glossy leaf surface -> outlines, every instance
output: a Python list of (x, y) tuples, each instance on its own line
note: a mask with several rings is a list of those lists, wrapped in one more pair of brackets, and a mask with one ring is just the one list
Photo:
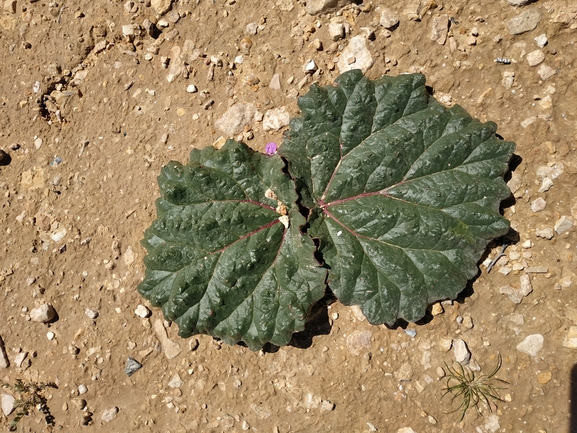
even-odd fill
[(166, 319), (177, 322), (181, 336), (203, 333), (218, 337), (230, 344), (242, 341), (255, 351), (268, 342), (278, 345), (288, 344), (293, 332), (302, 330), (311, 307), (324, 295), (326, 272), (314, 258), (315, 247), (311, 239), (299, 230), (306, 222), (295, 206), (296, 196), (294, 184), (283, 171), (284, 162), (278, 157), (255, 153), (243, 144), (230, 140), (219, 151), (211, 147), (192, 151), (187, 165), (171, 162), (163, 168), (158, 180), (162, 196), (157, 201), (157, 218), (145, 234), (143, 244), (147, 250), (145, 279), (139, 286), (138, 291), (156, 306), (161, 306)]
[(482, 123), (472, 118), (459, 106), (447, 108), (428, 96), (423, 75), (414, 74), (368, 80), (358, 71), (349, 71), (336, 79), (337, 87), (312, 86), (308, 94), (298, 101), (303, 115), (291, 121), (291, 130), (279, 152), (289, 161), (289, 171), (299, 186), (302, 204), (311, 210), (311, 236), (319, 238), (323, 257), (329, 268), (328, 284), (340, 301), (348, 305), (360, 305), (370, 322), (392, 324), (400, 318), (415, 322), (423, 317), (428, 304), (443, 299), (454, 299), (478, 270), (477, 263), (490, 240), (507, 233), (510, 223), (499, 214), (499, 203), (511, 193), (502, 178), (514, 149), (514, 144), (497, 139), (495, 123)]

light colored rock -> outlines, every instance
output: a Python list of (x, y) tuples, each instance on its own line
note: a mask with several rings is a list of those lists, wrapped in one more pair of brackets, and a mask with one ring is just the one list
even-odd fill
[(248, 103), (237, 103), (227, 109), (220, 119), (215, 122), (215, 126), (228, 136), (231, 137), (242, 132), (244, 127), (250, 125), (254, 122), (256, 113), (257, 111), (255, 105)]
[(555, 222), (554, 228), (555, 232), (560, 235), (564, 233), (572, 228), (574, 224), (571, 218), (566, 216), (561, 216), (561, 218)]
[(306, 10), (308, 14), (312, 15), (316, 15), (321, 13), (325, 13), (337, 10), (343, 7), (352, 2), (352, 0), (307, 0), (306, 5)]
[(382, 10), (380, 20), (380, 25), (389, 30), (394, 29), (399, 23), (399, 16), (394, 12), (386, 8)]
[(28, 354), (28, 352), (21, 352), (14, 358), (14, 362), (16, 366), (20, 368), (22, 365)]
[(573, 349), (577, 349), (577, 326), (571, 326), (569, 329), (567, 334), (562, 344), (564, 347)]
[(396, 433), (417, 433), (410, 427), (404, 427), (399, 429), (398, 429)]
[(374, 62), (371, 54), (366, 45), (366, 39), (362, 36), (356, 36), (350, 39), (349, 43), (342, 53), (337, 64), (340, 72), (341, 73), (354, 69), (359, 69), (365, 74), (372, 66)]
[(0, 368), (8, 368), (10, 364), (5, 348), (4, 343), (1, 337), (0, 338)]
[(130, 266), (134, 262), (136, 258), (136, 254), (132, 250), (131, 246), (128, 246), (123, 255), (123, 259), (126, 266)]
[(280, 76), (277, 72), (277, 74), (274, 74), (269, 84), (269, 88), (273, 90), (280, 90), (281, 88), (280, 80)]
[(169, 339), (165, 327), (164, 329), (163, 320), (158, 319), (153, 322), (153, 327), (160, 341), (163, 352), (168, 359), (172, 359), (179, 355), (182, 351), (179, 345), (175, 342)]
[(453, 344), (453, 340), (450, 338), (443, 338), (439, 340), (439, 350), (443, 352), (448, 352), (451, 348)]
[(3, 4), (3, 10), (9, 13), (14, 14), (16, 13), (17, 0), (5, 0)]
[(541, 18), (541, 12), (536, 9), (532, 9), (523, 12), (515, 17), (509, 20), (506, 24), (508, 30), (510, 34), (514, 35), (518, 35), (535, 29), (537, 26)]
[(550, 269), (546, 266), (534, 266), (530, 267), (526, 267), (525, 270), (526, 273), (536, 273), (543, 274), (548, 272), (549, 270)]
[(528, 336), (521, 342), (516, 346), (517, 350), (530, 355), (531, 356), (536, 356), (543, 346), (544, 342), (544, 337), (540, 334), (533, 334)]
[(470, 362), (471, 354), (464, 340), (460, 339), (453, 339), (453, 351), (455, 358), (455, 360), (463, 365), (466, 365)]
[(34, 308), (30, 311), (30, 319), (35, 322), (42, 323), (47, 323), (54, 319), (56, 315), (55, 309), (49, 304), (46, 303)]
[(544, 210), (547, 204), (547, 202), (542, 198), (540, 197), (531, 202), (530, 207), (532, 212), (540, 212)]
[(369, 351), (371, 347), (372, 333), (371, 331), (365, 331), (357, 330), (348, 335), (346, 342), (348, 350), (355, 355), (358, 356), (365, 352)]
[(554, 69), (549, 66), (545, 64), (542, 64), (537, 72), (542, 80), (545, 81), (555, 75), (556, 73), (555, 69)]
[(535, 232), (536, 236), (541, 238), (551, 240), (554, 236), (554, 232), (553, 228), (547, 227), (543, 227), (545, 228), (539, 228), (535, 229)]
[(546, 177), (544, 178), (543, 179), (542, 184), (538, 191), (539, 192), (541, 193), (546, 192), (554, 185), (554, 183), (550, 178)]
[(277, 131), (282, 128), (289, 125), (290, 117), (284, 106), (270, 110), (265, 113), (263, 120), (263, 130), (266, 131), (272, 130)]
[(485, 423), (484, 428), (487, 433), (496, 433), (501, 428), (498, 415), (494, 414), (490, 414), (486, 419)]
[(520, 277), (520, 293), (525, 297), (527, 296), (533, 291), (531, 281), (529, 276), (523, 273)]
[(361, 321), (361, 322), (366, 321), (366, 316), (364, 315), (360, 306), (354, 305), (349, 307), (350, 311), (353, 315), (356, 320)]
[(88, 392), (88, 388), (83, 384), (82, 384), (78, 386), (78, 391), (79, 395), (82, 395), (87, 393)]
[(181, 57), (181, 48), (176, 45), (171, 48), (168, 57), (170, 58), (170, 62), (166, 78), (169, 83), (172, 83), (177, 77), (181, 75), (184, 66), (183, 61)]
[(151, 6), (158, 14), (162, 15), (169, 11), (171, 7), (172, 3), (172, 0), (151, 0)]
[(502, 75), (503, 77), (501, 81), (501, 85), (506, 89), (509, 89), (513, 86), (515, 78), (515, 73), (512, 71), (504, 71)]
[(178, 373), (177, 374), (176, 373), (168, 384), (169, 387), (174, 388), (180, 388), (184, 383), (184, 382)]
[(1, 398), (1, 402), (2, 410), (5, 416), (9, 416), (14, 410), (15, 408), (16, 401), (15, 397), (9, 394), (2, 394)]
[(518, 6), (523, 6), (529, 3), (532, 0), (507, 0), (507, 3), (510, 5), (520, 7)]
[(119, 407), (113, 406), (115, 407), (109, 408), (104, 410), (101, 416), (102, 421), (108, 423), (112, 421), (115, 418), (119, 411)]
[(151, 312), (146, 306), (139, 304), (135, 310), (135, 314), (140, 317), (142, 318), (146, 318), (150, 316), (151, 314)]
[(536, 50), (526, 55), (528, 56), (527, 57), (527, 61), (530, 67), (536, 66), (543, 62), (545, 58), (545, 54), (540, 50)]
[(443, 15), (437, 16), (433, 18), (432, 23), (430, 36), (429, 39), (441, 45), (445, 44), (447, 38), (449, 25), (449, 19), (448, 15), (444, 14)]
[(342, 22), (330, 22), (328, 28), (330, 38), (334, 41), (337, 41), (345, 37), (345, 30), (344, 26)]
[(548, 40), (546, 34), (542, 34), (534, 38), (535, 41), (538, 47), (542, 48), (546, 46), (548, 42)]
[(96, 311), (89, 308), (85, 308), (85, 313), (89, 318), (93, 320), (97, 318), (99, 315), (100, 314)]
[(398, 370), (394, 372), (394, 377), (400, 381), (407, 381), (411, 380), (413, 373), (413, 369), (410, 363), (406, 363), (402, 364)]

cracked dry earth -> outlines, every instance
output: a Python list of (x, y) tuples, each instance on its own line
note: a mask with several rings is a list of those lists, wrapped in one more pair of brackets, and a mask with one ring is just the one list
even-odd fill
[[(572, 370), (577, 356), (576, 237), (573, 223), (577, 215), (576, 178), (577, 98), (577, 7), (572, 0), (536, 1), (368, 1), (364, 3), (284, 0), (249, 2), (238, 0), (60, 1), (5, 0), (0, 11), (1, 88), (0, 154), (0, 336), (5, 346), (0, 358), (0, 379), (7, 384), (52, 382), (58, 387), (41, 390), (55, 423), (49, 426), (38, 409), (18, 422), (18, 431), (201, 432), (568, 432), (577, 422), (571, 412)], [(187, 161), (190, 148), (211, 145), (232, 136), (263, 152), (268, 141), (282, 142), (286, 114), (298, 115), (297, 100), (314, 81), (327, 86), (344, 68), (361, 67), (369, 78), (422, 71), (436, 97), (446, 104), (460, 104), (475, 117), (496, 122), (501, 136), (518, 144), (507, 180), (514, 194), (503, 208), (518, 236), (488, 274), (486, 264), (502, 250), (502, 243), (492, 244), (476, 278), (457, 301), (434, 305), (423, 323), (396, 327), (372, 326), (355, 310), (337, 303), (322, 305), (308, 331), (295, 336), (293, 345), (255, 354), (242, 346), (228, 347), (205, 335), (185, 340), (135, 291), (144, 274), (142, 236), (155, 217), (156, 177), (169, 160)], [(480, 404), (481, 415), (471, 408), (461, 422), (449, 395), (442, 399), (447, 367), (470, 356), (469, 369), (488, 375), (501, 357), (502, 400), (490, 409)], [(3, 389), (2, 408), (9, 414), (14, 390)], [(47, 323), (38, 307), (49, 303), (57, 314)], [(129, 356), (143, 366), (129, 377), (125, 372)], [(236, 118), (222, 117), (233, 104), (250, 109), (236, 111)], [(5, 432), (16, 414), (3, 415), (0, 423)]]

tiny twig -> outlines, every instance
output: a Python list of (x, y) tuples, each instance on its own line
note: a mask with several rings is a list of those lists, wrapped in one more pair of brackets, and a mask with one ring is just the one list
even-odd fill
[(489, 273), (498, 260), (502, 257), (505, 256), (505, 249), (511, 244), (506, 243), (502, 245), (501, 250), (493, 260), (491, 261), (487, 267), (487, 273)]

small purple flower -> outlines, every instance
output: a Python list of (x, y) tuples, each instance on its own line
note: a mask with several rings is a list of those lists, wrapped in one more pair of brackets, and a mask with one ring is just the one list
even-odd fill
[(273, 155), (277, 153), (278, 147), (276, 143), (274, 142), (270, 142), (266, 144), (265, 150), (266, 154), (271, 155)]

